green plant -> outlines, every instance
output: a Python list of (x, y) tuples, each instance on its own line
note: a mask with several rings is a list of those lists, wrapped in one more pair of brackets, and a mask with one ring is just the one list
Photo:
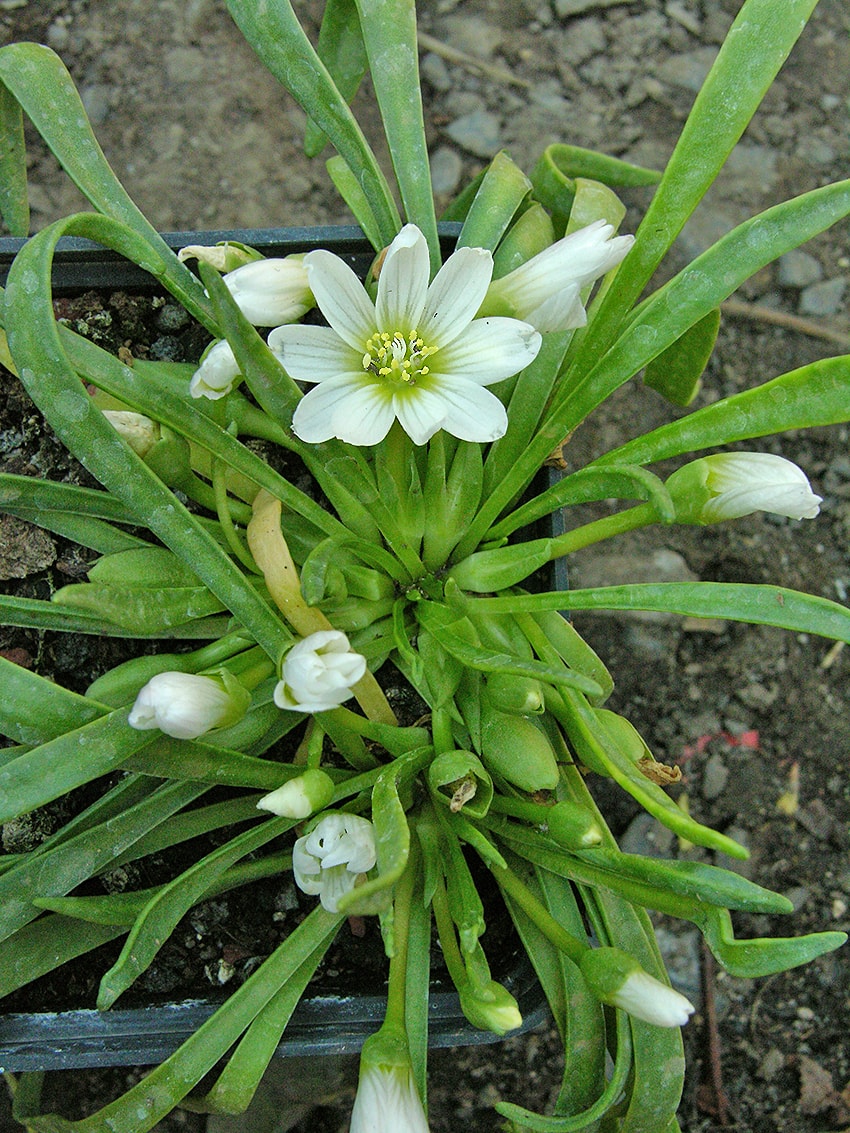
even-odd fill
[[(449, 212), (461, 225), (455, 252), (442, 264), (418, 92), (413, 0), (329, 2), (317, 53), (285, 1), (228, 0), (230, 11), (259, 57), (308, 111), (312, 150), (327, 136), (337, 150), (328, 172), (380, 256), (363, 285), (329, 251), (273, 262), (242, 246), (187, 249), (176, 258), (126, 196), (97, 147), (68, 74), (49, 49), (22, 43), (0, 49), (5, 144), (0, 155), (0, 203), (12, 232), (28, 231), (21, 111), (25, 111), (94, 207), (38, 232), (17, 256), (4, 299), (5, 357), (64, 444), (98, 477), (102, 491), (0, 476), (1, 507), (69, 535), (102, 555), (88, 579), (43, 602), (0, 598), (7, 624), (96, 634), (205, 641), (199, 650), (140, 657), (111, 671), (79, 697), (3, 660), (4, 819), (19, 816), (118, 769), (127, 775), (38, 849), (5, 860), (0, 880), (0, 989), (3, 993), (106, 940), (126, 934), (126, 947), (102, 981), (97, 1006), (107, 1010), (139, 975), (192, 904), (245, 880), (287, 868), (322, 903), (177, 1053), (106, 1110), (74, 1124), (27, 1101), (25, 1123), (37, 1130), (148, 1130), (230, 1052), (215, 1085), (189, 1104), (234, 1113), (247, 1105), (299, 998), (346, 914), (380, 915), (389, 957), (387, 1022), (365, 1049), (354, 1129), (401, 1098), (395, 1128), (424, 1129), (429, 935), (432, 911), (447, 966), (470, 1022), (501, 1034), (518, 1025), (517, 1004), (492, 977), (483, 946), (485, 911), (467, 860), (475, 854), (492, 873), (540, 978), (565, 1043), (564, 1085), (551, 1118), (501, 1103), (499, 1112), (536, 1130), (675, 1128), (684, 1067), (679, 1029), (691, 1006), (668, 986), (646, 908), (692, 920), (730, 973), (756, 977), (804, 963), (844, 942), (843, 933), (737, 942), (729, 911), (790, 912), (790, 902), (730, 872), (694, 862), (649, 860), (618, 851), (580, 771), (609, 776), (682, 839), (741, 858), (743, 847), (685, 814), (645, 772), (646, 747), (628, 722), (603, 707), (613, 679), (559, 610), (640, 609), (738, 619), (850, 641), (850, 613), (844, 606), (783, 588), (708, 583), (623, 586), (534, 594), (523, 586), (534, 571), (586, 545), (650, 524), (717, 522), (760, 509), (813, 519), (820, 503), (800, 470), (777, 457), (740, 453), (698, 457), (663, 481), (647, 465), (775, 432), (848, 420), (848, 359), (821, 360), (638, 437), (535, 495), (529, 489), (544, 459), (620, 386), (651, 365), (654, 387), (687, 404), (714, 339), (719, 304), (753, 273), (850, 213), (850, 183), (829, 185), (777, 206), (736, 228), (661, 288), (639, 296), (732, 149), (814, 7), (813, 0), (789, 0), (780, 22), (772, 0), (746, 0), (662, 175), (566, 145), (549, 148), (529, 178), (501, 153)], [(50, 279), (57, 242), (64, 235), (88, 236), (145, 267), (215, 338), (199, 366), (124, 364), (54, 319)], [(75, 888), (117, 860), (246, 819), (257, 820), (164, 886), (119, 900), (75, 895)], [(404, 215), (347, 105), (367, 65), (376, 89)], [(638, 503), (562, 535), (510, 541), (548, 513), (609, 497)], [(374, 673), (393, 664), (429, 706), (428, 720), (399, 724)], [(272, 469), (244, 441), (255, 436), (281, 446), (310, 473), (327, 507)], [(624, 211), (613, 189), (625, 184), (657, 185), (636, 238), (614, 235)], [(193, 806), (214, 783), (256, 792), (210, 808)], [(299, 727), (297, 750), (284, 762), (276, 742)], [(329, 326), (297, 322), (316, 304)], [(290, 859), (276, 843), (298, 827)]]

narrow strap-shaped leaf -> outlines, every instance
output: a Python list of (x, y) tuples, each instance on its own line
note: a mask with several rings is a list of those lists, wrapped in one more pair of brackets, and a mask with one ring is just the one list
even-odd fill
[(214, 1085), (198, 1106), (205, 1112), (235, 1114), (242, 1114), (250, 1103), (280, 1041), (282, 1035), (301, 997), (333, 940), (337, 930), (335, 925), (329, 928), (314, 950), (293, 973), (255, 1018), (237, 1046)]
[(132, 201), (108, 164), (89, 124), (82, 101), (64, 64), (51, 49), (37, 43), (19, 42), (0, 48), (0, 81), (20, 104), (75, 184), (97, 210), (127, 226), (135, 235), (138, 247), (145, 250), (136, 261), (159, 279), (192, 314), (212, 330), (214, 325), (210, 305), (197, 280), (168, 246)]
[(696, 582), (686, 583), (633, 584), (530, 595), (525, 594), (493, 599), (477, 599), (476, 604), (482, 613), (510, 611), (538, 611), (546, 609), (582, 610), (649, 610), (697, 617), (718, 618), (776, 626), (795, 631), (810, 633), (850, 643), (850, 609), (827, 599), (776, 586), (752, 584)]
[(611, 290), (584, 340), (575, 364), (577, 373), (585, 372), (591, 359), (599, 356), (617, 332), (622, 317), (629, 310), (735, 146), (807, 22), (818, 0), (786, 0), (780, 12), (773, 0), (745, 0), (696, 99), (638, 231), (636, 242), (618, 274), (617, 287)]
[(356, 0), (369, 63), (370, 74), (381, 114), (386, 137), (407, 220), (417, 225), (427, 239), (431, 260), (431, 273), (435, 274), (441, 263), (423, 115), (421, 87), (419, 77), (415, 1), (411, 0)]
[(295, 825), (294, 820), (271, 818), (258, 827), (250, 829), (231, 839), (223, 846), (200, 859), (171, 882), (163, 886), (150, 900), (135, 922), (117, 962), (102, 976), (97, 1001), (99, 1010), (107, 1010), (150, 964), (181, 918), (222, 875), (226, 870), (242, 857), (254, 851)]
[(619, 465), (606, 465), (605, 471), (611, 473), (610, 477), (597, 475), (602, 470), (597, 467), (583, 469), (558, 481), (545, 491), (521, 506), (494, 526), (488, 534), (487, 539), (500, 539), (523, 527), (531, 524), (562, 507), (612, 498), (646, 500), (653, 505), (661, 522), (671, 523), (675, 516), (675, 508), (663, 483), (659, 478), (636, 465)]
[(487, 170), (469, 209), (457, 242), (457, 247), (481, 247), (493, 252), (531, 189), (531, 182), (506, 153), (500, 152), (493, 159)]
[(0, 656), (0, 681), (3, 691), (0, 701), (0, 733), (22, 744), (37, 745), (51, 741), (64, 732), (85, 725), (108, 711), (96, 703), (66, 689)]
[[(505, 507), (526, 487), (550, 452), (602, 402), (695, 323), (720, 305), (741, 283), (764, 266), (850, 213), (850, 180), (812, 191), (776, 206), (747, 221), (722, 238), (642, 305), (639, 313), (600, 360), (584, 371), (576, 363), (561, 377), (556, 394), (536, 434), (505, 470), (502, 479), (491, 483), (491, 493), (476, 518), (461, 548), (472, 550)], [(619, 274), (614, 292), (620, 288)], [(630, 453), (627, 462), (636, 463)]]
[(4, 85), (0, 83), (0, 214), (12, 236), (25, 237), (29, 234), (30, 213), (29, 209), (26, 164), (26, 151), (21, 107), (14, 94)]
[(720, 308), (710, 312), (688, 329), (679, 339), (668, 347), (649, 364), (645, 371), (643, 382), (667, 398), (672, 404), (683, 407), (690, 405), (700, 388), (702, 375), (714, 349), (720, 325)]
[(208, 788), (194, 783), (169, 783), (123, 813), (92, 829), (85, 831), (47, 852), (27, 857), (18, 865), (0, 877), (0, 939), (4, 939), (39, 914), (40, 910), (31, 903), (30, 897), (66, 894), (75, 886), (101, 870), (145, 832), (201, 795)]
[(325, 162), (328, 174), (338, 192), (358, 222), (365, 236), (376, 250), (380, 250), (382, 246), (380, 230), (372, 212), (370, 204), (359, 182), (349, 166), (340, 156), (336, 155)]
[(84, 547), (94, 550), (101, 554), (109, 554), (145, 546), (145, 540), (123, 531), (111, 524), (88, 516), (47, 510), (38, 510), (7, 505), (0, 510), (48, 530)]
[(95, 924), (85, 920), (54, 914), (40, 919), (24, 926), (12, 936), (0, 942), (0, 999), (67, 962), (127, 932), (126, 924)]
[(273, 4), (258, 5), (252, 0), (226, 0), (229, 12), (264, 65), (284, 86), (321, 129), (354, 172), (366, 195), (380, 231), (382, 244), (389, 244), (400, 227), (400, 220), (387, 182), (370, 147), (345, 100), (307, 38), (288, 0), (278, 0)]
[(125, 709), (113, 712), (68, 731), (20, 756), (5, 765), (0, 773), (4, 789), (0, 803), (0, 821), (5, 821), (44, 805), (73, 789), (120, 766), (135, 752), (153, 742), (156, 734), (133, 729), (127, 723), (127, 713)]
[(293, 932), (257, 971), (170, 1057), (120, 1098), (80, 1121), (72, 1122), (53, 1114), (31, 1119), (32, 1128), (40, 1133), (102, 1133), (105, 1128), (112, 1133), (147, 1133), (188, 1094), (193, 1087), (223, 1056), (275, 994), (313, 953), (319, 943), (342, 922), (343, 916), (328, 913), (319, 905)]
[(816, 958), (840, 947), (847, 942), (847, 933), (838, 931), (819, 932), (798, 937), (784, 938), (775, 937), (744, 940), (735, 940), (731, 920), (728, 910), (708, 907), (700, 920), (693, 918), (703, 932), (713, 954), (730, 974), (744, 978), (758, 978), (807, 964)]
[(95, 614), (63, 608), (49, 601), (0, 595), (0, 612), (4, 624), (41, 630), (52, 630), (69, 633), (80, 633), (108, 637), (136, 638), (196, 639), (209, 640), (222, 636), (232, 628), (230, 617), (211, 617), (178, 625), (170, 629), (149, 632), (145, 629), (126, 630)]
[[(52, 313), (49, 284), (52, 259), (59, 236), (83, 228), (121, 251), (130, 251), (135, 241), (131, 232), (107, 218), (86, 216), (54, 224), (37, 235), (20, 251), (10, 271), (5, 308), (10, 347), (19, 365), (21, 377), (29, 392), (66, 446), (84, 459), (97, 478), (136, 514), (145, 515), (148, 526), (185, 562), (191, 563), (207, 586), (240, 621), (271, 657), (277, 657), (285, 631), (276, 613), (257, 592), (245, 584), (244, 575), (195, 518), (117, 435), (100, 410), (95, 406), (69, 362)], [(31, 291), (33, 277), (41, 282), (42, 289), (37, 303)]]
[(850, 362), (846, 356), (819, 360), (779, 376), (755, 388), (746, 390), (716, 402), (633, 440), (601, 457), (595, 462), (596, 466), (624, 461), (643, 464), (717, 445), (769, 435), (792, 429), (843, 423), (850, 418)]
[[(341, 96), (350, 104), (355, 96), (368, 65), (368, 61), (357, 9), (354, 0), (327, 0), (318, 37), (317, 54), (327, 68), (328, 72)], [(317, 157), (329, 139), (312, 118), (308, 118), (305, 134), (304, 149), (308, 157)]]
[(0, 509), (11, 507), (23, 507), (35, 510), (60, 511), (98, 518), (119, 523), (138, 525), (140, 518), (130, 511), (122, 501), (104, 491), (7, 473), (0, 473)]

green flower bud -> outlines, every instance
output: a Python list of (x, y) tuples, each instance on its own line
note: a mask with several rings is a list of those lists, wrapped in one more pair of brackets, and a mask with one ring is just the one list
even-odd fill
[(482, 758), (489, 770), (517, 788), (532, 793), (543, 790), (552, 790), (558, 785), (559, 775), (556, 757), (548, 738), (529, 718), (499, 711), (486, 704), (482, 706), (482, 727), (481, 732)]
[(469, 981), (458, 989), (461, 1007), (464, 1015), (473, 1026), (481, 1030), (491, 1031), (500, 1036), (522, 1025), (522, 1017), (516, 999), (499, 982), (492, 980), (481, 986)]
[(528, 715), (543, 713), (544, 708), (544, 697), (541, 682), (531, 677), (515, 676), (496, 671), (487, 675), (487, 694), (494, 707), (504, 712)]
[(269, 811), (279, 816), (295, 819), (304, 819), (325, 808), (330, 802), (334, 793), (334, 782), (322, 769), (307, 769), (303, 774), (289, 780), (274, 791), (263, 796), (257, 803), (257, 808)]

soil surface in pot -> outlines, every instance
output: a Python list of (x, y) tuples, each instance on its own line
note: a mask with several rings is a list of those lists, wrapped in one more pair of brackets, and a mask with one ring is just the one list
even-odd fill
[[(610, 666), (618, 684), (611, 704), (634, 722), (661, 761), (680, 765), (692, 812), (750, 845), (749, 875), (791, 897), (797, 915), (768, 921), (738, 918), (738, 934), (783, 935), (849, 925), (850, 873), (848, 866), (848, 650), (774, 630), (635, 618), (586, 617), (577, 621)], [(307, 162), (297, 148), (303, 117), (255, 64), (218, 0), (115, 0), (107, 6), (80, 0), (42, 0), (0, 12), (2, 37), (47, 40), (63, 55), (77, 79), (107, 154), (136, 200), (160, 229), (346, 221), (320, 164)], [(737, 9), (738, 0), (622, 3), (587, 0), (450, 0), (421, 6), (424, 31), (478, 58), (484, 69), (455, 64), (433, 49), (423, 55), (427, 119), (439, 190), (449, 194), (501, 144), (527, 169), (549, 141), (571, 141), (658, 166), (667, 158), (696, 89)], [(660, 920), (661, 939), (675, 979), (700, 1007), (685, 1031), (690, 1077), (679, 1120), (688, 1133), (735, 1129), (755, 1133), (831, 1133), (850, 1124), (850, 1041), (846, 1024), (850, 953), (846, 948), (801, 970), (753, 982), (712, 974), (689, 926)], [(818, 520), (798, 525), (756, 516), (724, 529), (655, 531), (587, 552), (570, 565), (576, 585), (636, 576), (777, 582), (845, 602), (850, 584), (850, 464), (846, 427), (789, 436), (765, 446), (800, 463), (825, 501)], [(723, 176), (679, 241), (678, 264), (756, 210), (846, 174), (849, 49), (843, 0), (823, 0)], [(848, 333), (846, 227), (840, 227), (750, 281), (737, 298), (769, 311), (727, 315), (698, 405), (848, 347), (775, 326), (768, 318), (803, 317), (825, 332)], [(558, 1038), (545, 1029), (490, 1047), (432, 1053), (429, 1121), (434, 1132), (490, 1133), (499, 1126), (490, 1105), (500, 1096), (544, 1110), (558, 1091)], [(624, 390), (572, 440), (566, 459), (576, 463), (670, 417), (670, 409), (635, 385)], [(44, 149), (32, 144), (34, 224), (39, 227), (82, 204)], [(603, 800), (628, 848), (676, 856), (684, 851), (616, 795)], [(73, 1073), (81, 1109), (93, 1110), (143, 1072)], [(343, 1133), (352, 1095), (343, 1090), (340, 1099), (296, 1120), (297, 1133)], [(6, 460), (16, 457), (16, 431), (39, 437), (36, 420), (15, 406), (15, 387), (4, 387), (14, 429), (1, 434)], [(59, 681), (70, 683), (79, 662), (54, 640), (37, 644)], [(203, 1119), (188, 1113), (162, 1122), (162, 1130), (202, 1130)], [(800, 798), (794, 814), (777, 806), (792, 786), (796, 765)], [(635, 193), (624, 229), (633, 230), (647, 197)], [(30, 572), (42, 571), (52, 551), (29, 549)], [(55, 560), (77, 570), (81, 564), (64, 545)], [(52, 1087), (61, 1098), (68, 1079), (56, 1074)], [(300, 7), (315, 16), (322, 5), (312, 0)], [(376, 120), (365, 101), (367, 129)], [(114, 661), (90, 657), (102, 670)]]

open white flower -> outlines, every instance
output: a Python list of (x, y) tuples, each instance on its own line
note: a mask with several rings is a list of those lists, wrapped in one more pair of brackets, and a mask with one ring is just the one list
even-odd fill
[(706, 524), (739, 518), (757, 511), (764, 511), (799, 520), (816, 518), (822, 498), (814, 493), (804, 472), (793, 462), (774, 454), (747, 452), (717, 453), (695, 460), (677, 470), (665, 483), (675, 504), (677, 521)]
[(319, 895), (322, 906), (330, 912), (337, 913), (339, 900), (354, 888), (358, 878), (373, 868), (378, 860), (373, 825), (368, 819), (345, 813), (331, 813), (322, 818), (308, 834), (296, 840), (293, 847), (292, 862), (294, 877), (299, 888), (309, 895)]
[(492, 308), (505, 309), (530, 323), (543, 333), (575, 328), (586, 324), (586, 313), (581, 300), (581, 290), (619, 264), (634, 243), (632, 235), (613, 237), (614, 227), (599, 219), (556, 242), (507, 275), (491, 284), (484, 305), (484, 311)]
[(273, 326), (296, 321), (315, 305), (301, 255), (282, 258), (259, 259), (236, 268), (223, 276), (223, 280), (242, 313), (255, 326)]
[(280, 680), (273, 693), (275, 704), (282, 709), (312, 713), (326, 711), (339, 705), (351, 697), (353, 687), (366, 673), (366, 662), (363, 656), (351, 650), (349, 641), (344, 633), (333, 630), (315, 632), (296, 644), (285, 656)]
[(416, 1087), (406, 1041), (386, 1025), (378, 1033), (367, 1039), (362, 1051), (358, 1087), (349, 1127), (350, 1133), (428, 1133), (428, 1125), (423, 1106)]
[(171, 737), (181, 739), (196, 739), (214, 729), (235, 723), (243, 716), (250, 701), (250, 694), (235, 681), (229, 681), (230, 690), (225, 689), (223, 682), (218, 678), (173, 671), (156, 674), (139, 692), (128, 718), (129, 725), (138, 730), (158, 729)]
[(658, 1026), (671, 1027), (685, 1025), (695, 1009), (688, 999), (669, 986), (647, 973), (633, 957), (615, 947), (599, 947), (585, 951), (580, 963), (580, 969), (592, 993), (603, 1002), (619, 1008), (633, 1016)]
[(226, 340), (221, 340), (212, 344), (202, 357), (201, 361), (190, 382), (189, 391), (193, 398), (205, 397), (211, 400), (217, 400), (229, 394), (241, 372), (232, 349)]
[(504, 435), (508, 421), (501, 401), (484, 388), (516, 373), (535, 359), (542, 340), (534, 328), (513, 318), (475, 318), (492, 276), (492, 255), (482, 248), (462, 248), (453, 253), (429, 286), (429, 255), (426, 240), (416, 225), (406, 225), (389, 246), (380, 274), (375, 304), (351, 269), (339, 257), (322, 249), (307, 254), (304, 259), (312, 291), (330, 326), (281, 326), (270, 332), (269, 345), (294, 380), (316, 384), (299, 403), (293, 418), (293, 430), (302, 440), (315, 444), (334, 437), (358, 445), (374, 445), (384, 438), (396, 418), (415, 444), (423, 444), (441, 428), (466, 441), (487, 442)]

